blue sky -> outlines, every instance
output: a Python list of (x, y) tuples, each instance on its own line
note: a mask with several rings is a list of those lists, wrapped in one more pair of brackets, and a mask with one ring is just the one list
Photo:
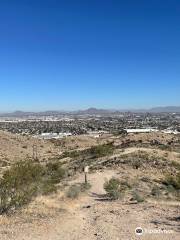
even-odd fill
[(180, 0), (153, 0), (149, 1), (141, 0), (75, 0), (1, 0), (0, 5), (0, 106), (0, 111), (27, 110), (42, 110), (81, 109), (90, 107), (107, 108), (147, 108), (155, 106), (180, 105)]

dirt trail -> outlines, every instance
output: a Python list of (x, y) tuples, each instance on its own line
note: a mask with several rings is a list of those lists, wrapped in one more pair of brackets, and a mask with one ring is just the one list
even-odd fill
[[(46, 219), (41, 219), (34, 222), (26, 222), (22, 224), (10, 225), (5, 229), (0, 228), (0, 239), (6, 240), (14, 240), (12, 239), (21, 240), (128, 240), (139, 239), (135, 234), (135, 228), (140, 227), (148, 229), (164, 229), (172, 231), (175, 231), (168, 234), (144, 234), (141, 239), (154, 240), (158, 239), (159, 240), (179, 239), (179, 235), (180, 227), (176, 221), (170, 221), (166, 219), (177, 215), (177, 207), (173, 206), (169, 209), (165, 206), (154, 203), (130, 204), (120, 201), (111, 202), (101, 198), (104, 193), (103, 185), (105, 180), (117, 175), (118, 173), (112, 170), (104, 170), (106, 171), (89, 174), (88, 179), (92, 186), (92, 187), (88, 194), (83, 195), (79, 199), (70, 201), (68, 203), (68, 208), (66, 212), (57, 214), (57, 217)], [(76, 183), (83, 182), (84, 178), (82, 174), (77, 179), (71, 182), (71, 184)]]
[[(138, 239), (135, 233), (135, 228), (140, 226), (147, 229), (166, 229), (172, 231), (175, 225), (177, 227), (175, 222), (171, 223), (167, 221), (163, 221), (163, 217), (166, 207), (160, 206), (155, 204), (149, 203), (130, 205), (119, 201), (113, 202), (106, 201), (102, 197), (105, 193), (103, 186), (105, 179), (109, 179), (112, 177), (120, 176), (117, 171), (111, 170), (104, 170), (106, 171), (89, 174), (88, 179), (92, 186), (90, 191), (88, 195), (81, 198), (79, 204), (75, 210), (74, 208), (74, 217), (69, 221), (64, 221), (64, 225), (67, 226), (63, 236), (61, 232), (61, 239), (80, 240), (78, 239), (97, 240), (129, 240)], [(175, 232), (170, 234), (147, 234), (143, 236), (143, 239), (151, 240), (170, 239), (174, 238), (174, 240), (178, 239), (178, 233)], [(85, 176), (81, 175), (72, 183), (79, 183), (83, 182)], [(166, 214), (170, 214), (170, 216), (176, 212), (177, 206), (176, 206), (171, 210), (173, 211)], [(158, 222), (158, 224), (151, 223), (153, 220)], [(62, 225), (60, 229), (63, 229)]]

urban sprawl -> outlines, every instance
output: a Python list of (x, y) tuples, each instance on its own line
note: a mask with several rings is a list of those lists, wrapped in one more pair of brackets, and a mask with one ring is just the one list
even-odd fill
[(73, 135), (90, 135), (93, 137), (98, 137), (103, 134), (112, 134), (116, 135), (123, 133), (142, 133), (155, 132), (160, 131), (169, 134), (176, 134), (180, 133), (180, 113), (141, 113), (123, 112), (125, 113), (109, 114), (60, 114), (50, 115), (52, 114), (40, 115), (37, 114), (33, 115), (9, 116), (0, 116), (0, 130), (5, 130), (13, 133), (25, 135), (32, 135), (35, 137), (47, 139), (56, 138), (60, 138), (67, 137)]

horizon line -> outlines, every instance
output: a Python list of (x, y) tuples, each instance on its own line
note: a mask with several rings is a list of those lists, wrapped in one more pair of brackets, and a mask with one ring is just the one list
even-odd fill
[(147, 107), (141, 108), (142, 107), (132, 108), (129, 107), (125, 108), (111, 108), (89, 107), (85, 108), (69, 109), (70, 110), (64, 109), (55, 109), (37, 110), (18, 110), (4, 111), (0, 111), (0, 114), (4, 114), (20, 112), (25, 113), (32, 112), (32, 113), (49, 112), (72, 112), (85, 111), (94, 109), (95, 110), (118, 111), (146, 111), (151, 110), (157, 108), (180, 108), (180, 105), (170, 105), (160, 106), (156, 105), (158, 106)]

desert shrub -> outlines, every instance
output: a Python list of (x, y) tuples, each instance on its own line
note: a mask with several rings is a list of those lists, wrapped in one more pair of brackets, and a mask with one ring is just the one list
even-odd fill
[(113, 200), (116, 200), (122, 197), (125, 192), (129, 187), (125, 182), (121, 182), (119, 179), (115, 178), (111, 178), (110, 180), (105, 182), (104, 184), (104, 188), (107, 193), (108, 197)]
[(49, 179), (52, 183), (56, 183), (60, 182), (60, 181), (66, 174), (66, 173), (65, 169), (62, 168), (62, 164), (59, 162), (51, 162), (47, 164), (46, 167), (46, 173)]
[(85, 158), (89, 157), (92, 158), (96, 158), (106, 156), (112, 154), (115, 148), (112, 143), (107, 143), (109, 144), (105, 144), (94, 146), (93, 146), (90, 148), (80, 151), (71, 151), (67, 152), (67, 151), (63, 153), (61, 157), (63, 158), (67, 157), (76, 158), (80, 158), (78, 157)]
[(163, 181), (161, 182), (167, 186), (172, 186), (174, 189), (179, 191), (180, 189), (180, 172), (175, 175), (174, 176), (170, 175), (166, 175)]
[(170, 152), (171, 148), (171, 147), (167, 145), (163, 144), (159, 145), (159, 148), (162, 150), (169, 150)]
[(44, 195), (48, 195), (52, 193), (57, 191), (57, 187), (52, 183), (47, 181), (47, 183), (46, 181), (43, 185), (42, 183), (42, 194)]
[(171, 166), (178, 170), (180, 170), (180, 163), (175, 161), (172, 161), (171, 164)]
[(141, 160), (139, 159), (134, 159), (132, 162), (132, 167), (135, 169), (139, 169), (142, 165)]
[(24, 205), (30, 202), (32, 198), (40, 194), (48, 194), (52, 192), (56, 191), (56, 187), (54, 184), (61, 179), (64, 175), (63, 169), (57, 168), (53, 165), (47, 167), (41, 165), (41, 164), (30, 161), (21, 161), (14, 164), (11, 168), (4, 172), (2, 179), (0, 179), (0, 213), (4, 213), (11, 209), (15, 209)]
[(29, 202), (32, 198), (34, 196), (37, 194), (39, 187), (39, 183), (41, 179), (44, 174), (44, 168), (39, 164), (33, 164), (35, 163), (24, 161), (26, 162), (19, 162), (13, 165), (10, 169), (5, 172), (1, 180), (0, 181), (0, 212), (2, 213), (7, 211), (11, 208), (16, 208), (21, 206)]
[(137, 191), (133, 191), (132, 194), (133, 200), (137, 201), (139, 203), (144, 202), (144, 200), (145, 200), (143, 196), (138, 193)]
[(170, 195), (174, 197), (179, 200), (180, 200), (180, 172), (176, 173), (178, 174), (171, 176), (173, 175), (166, 175), (162, 182), (163, 183), (168, 194), (170, 193)]
[(62, 155), (61, 157), (64, 158), (68, 157), (75, 158), (79, 157), (82, 151), (78, 151), (74, 150), (75, 151), (65, 151)]
[(96, 158), (106, 156), (112, 154), (114, 150), (114, 147), (112, 143), (107, 143), (109, 144), (97, 145), (99, 146), (94, 146), (87, 150), (87, 152), (95, 157), (98, 157)]
[(132, 185), (135, 184), (133, 182), (127, 179), (125, 180), (121, 180), (120, 182), (121, 186), (121, 190), (125, 190), (132, 189)]
[(79, 195), (81, 191), (80, 187), (79, 186), (74, 184), (75, 185), (70, 186), (66, 194), (67, 197), (73, 199), (77, 198)]
[(173, 193), (173, 195), (175, 191), (176, 191), (174, 187), (171, 185), (166, 185), (164, 189), (169, 193)]

